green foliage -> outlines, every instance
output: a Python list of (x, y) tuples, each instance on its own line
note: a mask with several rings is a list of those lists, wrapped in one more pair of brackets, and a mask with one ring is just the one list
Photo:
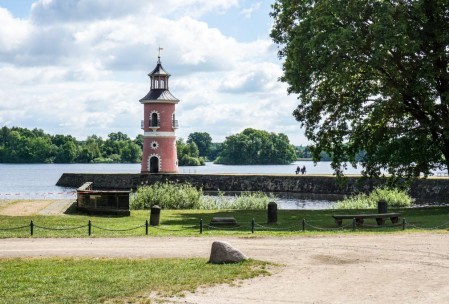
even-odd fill
[(223, 192), (219, 192), (216, 198), (204, 196), (201, 204), (200, 209), (211, 210), (235, 209), (240, 210), (263, 210), (267, 208), (269, 202), (275, 200), (275, 197), (271, 195), (269, 196), (262, 192), (244, 192), (239, 195), (236, 195), (232, 198), (225, 196)]
[(262, 192), (244, 192), (240, 195), (236, 195), (233, 197), (227, 197), (221, 191), (216, 198), (204, 195), (202, 189), (198, 189), (187, 183), (180, 184), (171, 182), (157, 183), (152, 185), (140, 187), (137, 190), (131, 197), (130, 204), (130, 208), (134, 210), (145, 209), (150, 209), (152, 206), (157, 205), (164, 209), (204, 209), (209, 210), (230, 209), (255, 210), (266, 209), (268, 202), (275, 199), (273, 196), (269, 196)]
[(130, 209), (150, 209), (152, 206), (157, 205), (164, 209), (199, 209), (201, 203), (202, 193), (201, 189), (197, 189), (189, 184), (176, 184), (171, 182), (159, 183), (159, 182), (152, 185), (140, 187), (137, 190), (132, 196), (130, 200)]
[(223, 144), (221, 143), (211, 143), (211, 144), (207, 157), (207, 159), (211, 161), (215, 161), (221, 152), (223, 148)]
[(195, 142), (191, 141), (190, 143), (184, 143), (183, 139), (179, 138), (176, 142), (178, 162), (179, 167), (180, 166), (198, 166), (205, 165), (205, 161), (204, 158), (200, 157), (199, 154), (199, 150)]
[(229, 283), (237, 279), (241, 280), (269, 274), (265, 269), (266, 263), (252, 260), (241, 263), (222, 265), (216, 265), (209, 263), (204, 259), (195, 258), (185, 259), (136, 259), (122, 258), (118, 259), (64, 258), (37, 258), (33, 259), (15, 258), (14, 259), (0, 259), (0, 285), (1, 303), (135, 303), (139, 303), (150, 294), (155, 294), (166, 297), (177, 295), (184, 291), (191, 291), (203, 285)]
[(248, 128), (241, 133), (227, 137), (223, 145), (220, 155), (216, 161), (216, 163), (237, 165), (238, 164), (250, 165), (257, 164), (289, 164), (297, 159), (296, 154), (295, 147), (289, 143), (289, 139), (286, 135), (282, 134), (269, 133), (265, 131)]
[(209, 153), (211, 145), (212, 145), (212, 139), (210, 135), (206, 132), (194, 132), (190, 134), (189, 135), (187, 139), (187, 144), (194, 143), (195, 143), (198, 148), (198, 152), (200, 157), (207, 157)]
[(38, 129), (30, 130), (24, 128), (12, 127), (13, 128), (3, 127), (0, 131), (0, 163), (72, 163), (76, 162), (80, 163), (115, 162), (113, 163), (124, 162), (136, 163), (141, 161), (142, 151), (138, 144), (142, 138), (137, 138), (134, 142), (125, 134), (120, 132), (109, 134), (109, 138), (105, 140), (95, 135), (90, 136), (84, 141), (77, 141), (73, 136), (57, 135), (51, 136)]
[(408, 207), (412, 204), (413, 200), (408, 194), (407, 191), (403, 190), (386, 188), (377, 188), (368, 195), (363, 193), (352, 196), (344, 199), (336, 204), (336, 209), (373, 209), (377, 208), (377, 202), (381, 200), (386, 201), (388, 206), (393, 208), (402, 207)]
[(342, 174), (341, 167), (343, 163), (350, 162), (355, 165), (357, 153), (364, 150), (362, 162), (367, 176), (379, 176), (386, 170), (394, 177), (412, 178), (423, 174), (427, 176), (431, 170), (449, 166), (449, 125), (447, 121), (449, 110), (449, 13), (449, 2), (441, 0), (429, 1), (425, 0), (409, 1), (392, 0), (388, 1), (367, 0), (341, 1), (276, 0), (272, 7), (271, 15), (274, 20), (271, 36), (279, 48), (278, 56), (284, 60), (282, 81), (288, 84), (288, 93), (298, 94), (299, 105), (294, 113), (309, 140), (313, 142), (312, 151), (314, 159), (318, 160), (322, 151), (330, 153), (333, 161), (332, 165), (337, 174)]

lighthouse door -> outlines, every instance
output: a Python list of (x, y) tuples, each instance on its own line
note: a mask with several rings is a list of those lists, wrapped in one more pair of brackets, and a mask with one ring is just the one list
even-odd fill
[(159, 158), (155, 156), (154, 156), (150, 158), (150, 173), (158, 173), (159, 171)]

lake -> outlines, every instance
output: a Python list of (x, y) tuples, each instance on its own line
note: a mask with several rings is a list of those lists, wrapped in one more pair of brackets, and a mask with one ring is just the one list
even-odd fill
[[(75, 189), (59, 187), (55, 185), (62, 173), (140, 173), (140, 164), (0, 164), (0, 199), (61, 199), (76, 198)], [(297, 166), (306, 166), (307, 174), (332, 174), (332, 170), (330, 166), (330, 162), (319, 162), (316, 166), (310, 161), (299, 161), (289, 165), (256, 165), (240, 166), (218, 165), (208, 162), (206, 166), (194, 167), (180, 167), (178, 171), (182, 174), (210, 174), (214, 173), (263, 174), (293, 174)], [(320, 201), (307, 199), (287, 198), (278, 199), (279, 208), (288, 209), (324, 209), (329, 208), (335, 203), (328, 201)], [(359, 174), (360, 170), (351, 168), (345, 172), (348, 174)]]

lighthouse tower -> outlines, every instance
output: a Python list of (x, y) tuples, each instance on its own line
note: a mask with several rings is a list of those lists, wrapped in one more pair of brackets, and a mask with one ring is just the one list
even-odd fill
[(178, 122), (175, 118), (175, 107), (179, 100), (172, 95), (169, 90), (169, 79), (170, 75), (162, 66), (160, 58), (160, 52), (161, 48), (159, 48), (159, 54), (157, 64), (153, 71), (147, 75), (151, 78), (151, 88), (147, 95), (140, 100), (144, 107), (144, 118), (141, 122), (141, 127), (144, 132), (143, 153), (141, 167), (141, 173), (174, 173), (178, 172), (178, 167), (175, 130), (178, 128)]

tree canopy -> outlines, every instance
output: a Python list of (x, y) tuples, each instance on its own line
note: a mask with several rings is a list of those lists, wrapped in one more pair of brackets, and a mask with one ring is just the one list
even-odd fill
[(449, 162), (449, 2), (445, 0), (364, 0), (346, 1), (306, 0), (276, 0), (272, 7), (271, 15), (274, 20), (271, 36), (279, 48), (278, 56), (283, 60), (283, 75), (280, 80), (288, 84), (288, 93), (298, 94), (299, 104), (293, 114), (304, 128), (307, 138), (313, 142), (312, 151), (315, 160), (323, 150), (332, 154), (333, 167), (339, 174), (343, 163), (348, 161), (356, 165), (356, 153), (364, 151), (362, 162), (365, 174), (369, 176), (379, 176), (383, 169), (397, 177), (427, 176), (431, 170), (447, 168)]
[(295, 147), (291, 145), (287, 136), (281, 133), (280, 134), (270, 133), (265, 131), (249, 128), (241, 132), (227, 137), (222, 146), (222, 150), (215, 163), (238, 165), (237, 164), (253, 165), (256, 164), (289, 164), (297, 159)]
[(179, 137), (176, 142), (178, 162), (179, 166), (198, 166), (205, 165), (205, 161), (203, 157), (200, 157), (198, 147), (194, 141), (189, 142), (185, 143), (183, 139)]
[(25, 128), (15, 127), (9, 128), (5, 126), (0, 129), (0, 163), (75, 163), (110, 162), (128, 162), (133, 163), (140, 162), (142, 153), (140, 145), (140, 138), (136, 137), (136, 142), (130, 139), (127, 135), (120, 132), (116, 133), (109, 133), (108, 139), (104, 140), (96, 135), (89, 136), (85, 141), (79, 141), (70, 135), (50, 135), (39, 129), (29, 130)]
[(197, 146), (199, 151), (199, 156), (202, 157), (207, 157), (211, 148), (212, 144), (212, 139), (209, 133), (205, 132), (192, 132), (194, 133), (190, 133), (187, 139), (187, 143), (189, 144), (194, 142)]

